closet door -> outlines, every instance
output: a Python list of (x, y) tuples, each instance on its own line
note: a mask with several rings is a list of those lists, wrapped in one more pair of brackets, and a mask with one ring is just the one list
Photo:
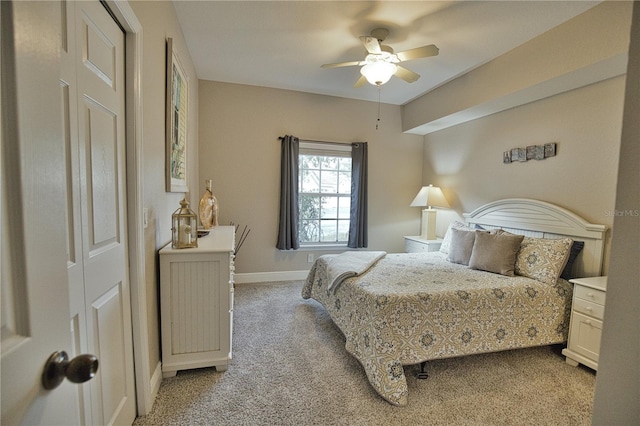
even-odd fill
[(127, 260), (126, 218), (124, 33), (101, 3), (97, 1), (63, 3), (67, 16), (62, 71), (63, 105), (67, 152), (68, 271), (72, 329), (75, 353), (91, 353), (98, 357), (100, 364), (96, 377), (80, 387), (79, 401), (81, 422), (88, 424), (131, 424), (136, 415), (130, 299)]

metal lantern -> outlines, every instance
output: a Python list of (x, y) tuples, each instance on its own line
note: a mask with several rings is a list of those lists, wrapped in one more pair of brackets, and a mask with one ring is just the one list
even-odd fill
[(177, 249), (197, 247), (197, 215), (189, 208), (189, 204), (184, 197), (180, 203), (181, 207), (172, 214), (172, 247)]

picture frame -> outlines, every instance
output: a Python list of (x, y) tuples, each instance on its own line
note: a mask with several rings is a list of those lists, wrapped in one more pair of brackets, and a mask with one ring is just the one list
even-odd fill
[(166, 124), (165, 133), (166, 155), (166, 192), (188, 192), (187, 177), (188, 164), (187, 159), (188, 111), (188, 80), (181, 64), (173, 48), (173, 38), (167, 38), (166, 47)]

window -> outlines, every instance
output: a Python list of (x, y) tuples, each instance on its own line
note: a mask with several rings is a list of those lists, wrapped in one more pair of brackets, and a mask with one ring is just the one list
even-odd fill
[(300, 141), (299, 157), (298, 189), (299, 223), (299, 241), (301, 245), (335, 244), (346, 245), (349, 239), (351, 200), (351, 145), (315, 143)]
[(368, 142), (354, 142), (348, 145), (321, 142), (301, 141), (296, 136), (286, 135), (281, 139), (280, 200), (279, 204), (278, 233), (276, 248), (280, 250), (297, 250), (301, 244), (310, 246), (315, 245), (329, 244), (346, 246), (350, 248), (365, 248), (368, 243), (367, 195), (368, 155)]

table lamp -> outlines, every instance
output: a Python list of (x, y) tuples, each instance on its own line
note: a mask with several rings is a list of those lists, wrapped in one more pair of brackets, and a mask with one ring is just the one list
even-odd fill
[(436, 239), (436, 210), (432, 207), (438, 207), (449, 208), (449, 205), (441, 189), (430, 184), (429, 186), (423, 186), (409, 206), (413, 206), (428, 207), (422, 210), (421, 231), (420, 238), (427, 240), (432, 240)]

